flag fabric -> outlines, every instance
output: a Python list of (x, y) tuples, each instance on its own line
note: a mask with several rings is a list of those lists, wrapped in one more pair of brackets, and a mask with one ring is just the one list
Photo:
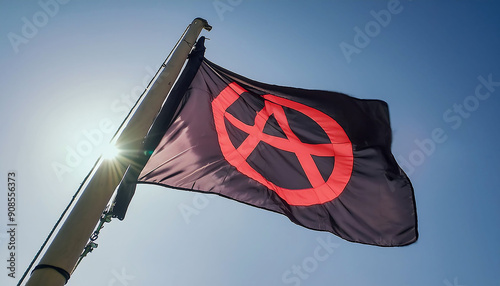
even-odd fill
[(220, 67), (204, 58), (203, 41), (199, 41), (184, 72), (150, 131), (151, 135), (146, 142), (148, 159), (138, 177), (138, 182), (155, 184), (178, 189), (217, 194), (250, 205), (282, 214), (297, 224), (313, 230), (328, 231), (348, 241), (381, 246), (402, 246), (417, 241), (417, 222), (415, 200), (411, 182), (396, 162), (391, 152), (392, 135), (387, 104), (383, 101), (358, 99), (341, 93), (270, 85), (251, 80)]

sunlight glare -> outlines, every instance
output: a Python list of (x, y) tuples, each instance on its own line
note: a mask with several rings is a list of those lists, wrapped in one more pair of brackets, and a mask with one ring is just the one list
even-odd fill
[(120, 153), (118, 148), (115, 145), (111, 144), (107, 144), (109, 145), (105, 146), (102, 154), (103, 158), (107, 160), (111, 160), (116, 158), (119, 154)]

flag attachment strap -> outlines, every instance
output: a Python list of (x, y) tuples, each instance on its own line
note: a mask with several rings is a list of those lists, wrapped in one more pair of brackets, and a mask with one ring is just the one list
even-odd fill
[(110, 223), (112, 219), (113, 215), (111, 211), (110, 210), (110, 206), (108, 205), (105, 210), (102, 214), (98, 225), (95, 230), (92, 234), (89, 239), (90, 240), (87, 245), (86, 245), (75, 266), (73, 269), (73, 271), (77, 268), (80, 263), (87, 254), (92, 252), (94, 249), (98, 247), (98, 244), (94, 242), (97, 240), (100, 233), (100, 230), (104, 228), (104, 224), (106, 223)]

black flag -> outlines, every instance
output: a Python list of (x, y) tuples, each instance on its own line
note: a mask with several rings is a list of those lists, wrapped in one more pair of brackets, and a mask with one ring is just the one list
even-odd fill
[(391, 152), (391, 130), (387, 103), (379, 100), (362, 100), (337, 92), (310, 90), (264, 84), (243, 77), (220, 67), (203, 58), (204, 47), (198, 43), (197, 50), (192, 55), (182, 79), (178, 81), (177, 94), (171, 94), (164, 107), (170, 109), (158, 116), (145, 147), (153, 153), (139, 176), (138, 182), (157, 184), (177, 189), (213, 193), (257, 207), (283, 214), (295, 223), (311, 229), (331, 232), (349, 241), (382, 246), (403, 246), (417, 241), (417, 221), (413, 188), (407, 176), (398, 165)]

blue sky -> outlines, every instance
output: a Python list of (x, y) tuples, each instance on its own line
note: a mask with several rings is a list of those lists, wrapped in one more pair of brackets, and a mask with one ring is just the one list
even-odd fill
[[(0, 1), (0, 76), (1, 164), (2, 179), (11, 171), (16, 171), (18, 196), (16, 246), (16, 275), (23, 272), (75, 191), (126, 114), (127, 110), (157, 69), (189, 23), (196, 17), (204, 17), (213, 27), (212, 32), (202, 32), (208, 39), (206, 57), (219, 65), (250, 78), (273, 84), (343, 92), (357, 97), (382, 99), (389, 103), (394, 134), (393, 153), (414, 184), (418, 213), (420, 237), (417, 243), (403, 248), (382, 248), (350, 243), (330, 234), (301, 228), (282, 216), (219, 197), (172, 190), (156, 186), (140, 185), (124, 221), (114, 221), (103, 229), (98, 241), (99, 245), (80, 265), (68, 285), (377, 285), (404, 286), (431, 285), (500, 286), (500, 217), (498, 181), (500, 154), (497, 150), (500, 100), (500, 4), (494, 1), (381, 1), (254, 1), (246, 0), (194, 1), (112, 1), (43, 0), (19, 2)], [(9, 258), (7, 228), (7, 189), (5, 180), (0, 195), (0, 259), (5, 262)], [(15, 285), (18, 281), (9, 277), (6, 267), (1, 267), (0, 285)], [(187, 218), (181, 209), (193, 208), (196, 212)]]

